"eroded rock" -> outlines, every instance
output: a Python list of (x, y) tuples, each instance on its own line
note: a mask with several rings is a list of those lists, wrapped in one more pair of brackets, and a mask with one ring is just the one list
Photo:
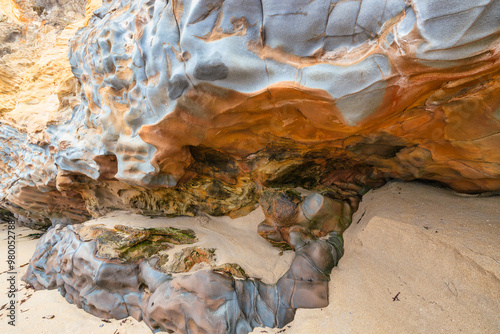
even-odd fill
[[(184, 214), (195, 215), (201, 211), (216, 215), (244, 215), (252, 210), (265, 189), (301, 187), (321, 193), (334, 200), (347, 200), (354, 210), (360, 194), (393, 178), (433, 180), (464, 192), (487, 192), (500, 190), (499, 122), (498, 0), (474, 4), (458, 0), (448, 7), (436, 0), (416, 1), (298, 1), (285, 5), (271, 1), (225, 2), (108, 0), (92, 14), (98, 3), (88, 3), (86, 17), (59, 34), (61, 43), (83, 25), (70, 42), (69, 62), (77, 83), (61, 59), (67, 52), (48, 53), (32, 71), (33, 77), (44, 78), (42, 68), (55, 68), (47, 75), (60, 86), (35, 86), (22, 83), (19, 72), (5, 75), (6, 111), (2, 119), (20, 134), (1, 140), (6, 153), (12, 144), (46, 177), (14, 176), (11, 170), (24, 170), (24, 160), (8, 155), (2, 158), (3, 202), (7, 205), (22, 196), (12, 184), (21, 182), (35, 191), (55, 185), (61, 196), (76, 200), (75, 191), (84, 202), (88, 213), (69, 218), (68, 223), (100, 216), (119, 208), (152, 215)], [(31, 20), (9, 14), (13, 23), (5, 39), (14, 41), (3, 51), (9, 58), (23, 25), (41, 16), (30, 9)], [(43, 0), (46, 15), (76, 5), (71, 1), (55, 5)], [(16, 203), (27, 214), (37, 209), (19, 198)], [(40, 214), (47, 225), (54, 211), (41, 210)], [(52, 102), (39, 102), (34, 95), (50, 97)], [(15, 97), (10, 93), (20, 90), (21, 96)], [(37, 104), (36, 113), (29, 108)]]
[[(342, 238), (333, 231), (327, 239), (305, 240), (293, 239), (296, 253), (288, 271), (273, 285), (248, 277), (239, 265), (230, 263), (208, 269), (191, 270), (196, 264), (205, 261), (209, 264), (214, 251), (205, 251), (196, 247), (185, 247), (176, 257), (171, 266), (158, 266), (167, 247), (156, 240), (159, 236), (177, 240), (185, 234), (173, 229), (138, 229), (119, 225), (113, 230), (107, 229), (101, 225), (65, 226), (58, 225), (47, 232), (40, 240), (27, 272), (23, 279), (36, 289), (57, 289), (70, 302), (99, 317), (120, 319), (130, 316), (143, 321), (154, 331), (158, 330), (175, 333), (247, 333), (257, 326), (282, 327), (293, 319), (296, 308), (314, 308), (328, 305), (328, 284), (330, 272), (343, 254)], [(152, 241), (156, 250), (152, 252), (147, 241)], [(193, 234), (189, 233), (188, 241), (193, 242)], [(188, 273), (183, 275), (175, 275), (179, 271)], [(130, 253), (132, 247), (136, 252)]]
[[(496, 311), (500, 306), (500, 217), (498, 213), (499, 197), (464, 196), (445, 189), (418, 183), (393, 182), (381, 188), (371, 191), (363, 197), (359, 211), (354, 215), (355, 223), (344, 233), (346, 253), (332, 273), (329, 293), (330, 305), (322, 310), (299, 309), (287, 334), (356, 333), (424, 333), (446, 331), (452, 333), (496, 333), (500, 328), (500, 321)], [(280, 333), (280, 330), (269, 330), (268, 333)], [(258, 328), (254, 333), (262, 333)]]
[[(500, 90), (499, 23), (500, 0), (473, 2), (458, 0), (447, 3), (437, 0), (291, 1), (225, 1), (105, 0), (102, 5), (89, 1), (83, 16), (82, 2), (41, 0), (37, 2), (10, 2), (2, 23), (0, 122), (1, 204), (27, 224), (54, 226), (40, 244), (26, 279), (39, 288), (59, 288), (68, 300), (97, 316), (121, 318), (129, 315), (144, 319), (150, 328), (171, 331), (248, 331), (255, 326), (281, 326), (291, 320), (297, 307), (326, 307), (328, 274), (340, 255), (339, 235), (348, 227), (362, 195), (392, 179), (437, 181), (463, 193), (500, 192)], [(291, 267), (274, 286), (246, 278), (233, 261), (222, 264), (217, 273), (204, 270), (178, 277), (159, 271), (191, 270), (203, 265), (212, 267), (209, 247), (181, 250), (175, 266), (164, 266), (166, 259), (145, 260), (159, 249), (142, 248), (139, 254), (129, 248), (152, 238), (158, 246), (167, 247), (163, 234), (133, 231), (118, 248), (122, 261), (95, 255), (100, 243), (79, 238), (79, 228), (62, 227), (122, 210), (153, 216), (183, 215), (200, 216), (204, 214), (241, 216), (252, 211), (260, 202), (266, 214), (258, 232), (276, 245), (297, 251)], [(62, 11), (71, 12), (68, 18), (59, 16)]]

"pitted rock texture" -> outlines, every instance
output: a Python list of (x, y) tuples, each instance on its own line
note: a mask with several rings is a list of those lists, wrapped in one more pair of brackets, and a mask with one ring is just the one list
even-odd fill
[(58, 289), (68, 301), (99, 317), (120, 319), (130, 316), (143, 321), (154, 331), (163, 331), (175, 333), (248, 333), (255, 327), (281, 327), (293, 320), (296, 308), (314, 308), (328, 305), (328, 284), (330, 272), (343, 254), (342, 238), (334, 232), (325, 240), (304, 241), (296, 246), (296, 255), (288, 271), (275, 285), (269, 285), (254, 279), (235, 279), (229, 271), (221, 270), (212, 271), (202, 270), (177, 277), (155, 269), (154, 259), (143, 259), (124, 262), (117, 258), (104, 259), (99, 257), (95, 241), (84, 241), (72, 225), (64, 228), (60, 224), (47, 232), (40, 240), (27, 272), (23, 279), (37, 289)]
[[(124, 209), (152, 215), (195, 215), (202, 211), (215, 215), (242, 215), (251, 211), (266, 190), (302, 187), (320, 193), (336, 201), (348, 201), (353, 212), (362, 193), (393, 178), (434, 180), (463, 192), (488, 192), (500, 190), (500, 115), (499, 0), (443, 2), (439, 0), (294, 1), (285, 3), (269, 0), (183, 1), (107, 0), (96, 12), (97, 2), (88, 2), (84, 18), (49, 36), (59, 38), (55, 48), (39, 42), (43, 55), (31, 72), (9, 72), (3, 85), (6, 112), (1, 116), (2, 132), (9, 132), (2, 140), (2, 204), (25, 220), (45, 224), (72, 223)], [(18, 46), (25, 25), (45, 19), (52, 28), (59, 24), (54, 13), (73, 10), (75, 19), (84, 14), (74, 2), (55, 3), (39, 0), (44, 10), (7, 11), (12, 28), (6, 38)], [(39, 210), (23, 193), (36, 193), (40, 202), (51, 202), (50, 191), (85, 210), (62, 221), (63, 209)], [(69, 60), (74, 77), (69, 72), (63, 43), (82, 27), (70, 40)], [(2, 58), (13, 62), (22, 59), (8, 54)]]
[[(102, 131), (98, 145), (87, 153), (88, 159), (100, 149), (117, 154), (118, 161), (117, 178), (124, 181), (150, 184), (153, 175), (163, 175), (156, 181), (172, 187), (185, 178), (194, 157), (190, 147), (208, 147), (241, 160), (252, 161), (251, 155), (273, 146), (300, 152), (321, 151), (324, 158), (345, 155), (350, 159), (375, 166), (389, 177), (437, 179), (463, 191), (484, 191), (498, 189), (498, 155), (489, 155), (490, 141), (498, 143), (499, 119), (494, 115), (498, 106), (498, 47), (500, 2), (493, 0), (478, 4), (460, 1), (457, 6), (444, 5), (439, 1), (414, 1), (411, 6), (400, 0), (388, 1), (296, 1), (287, 4), (271, 1), (154, 1), (106, 1), (88, 27), (80, 31), (71, 43), (71, 61), (75, 75), (81, 79), (84, 98), (78, 112), (82, 124)], [(453, 31), (443, 30), (440, 26), (453, 27)]]
[(86, 8), (86, 1), (26, 1), (2, 0), (0, 8), (0, 168), (1, 181), (0, 202), (27, 225), (42, 227), (58, 222), (62, 223), (81, 222), (87, 220), (90, 216), (82, 196), (74, 190), (60, 191), (56, 186), (57, 167), (51, 154), (48, 126), (66, 122), (71, 116), (73, 107), (80, 103), (78, 80), (73, 76), (68, 59), (68, 41), (85, 22), (85, 8), (89, 12), (96, 8), (96, 2), (89, 2)]

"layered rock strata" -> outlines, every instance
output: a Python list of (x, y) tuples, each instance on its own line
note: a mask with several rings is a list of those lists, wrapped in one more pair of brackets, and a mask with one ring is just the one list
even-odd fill
[(46, 227), (57, 222), (62, 223), (81, 222), (87, 220), (90, 216), (81, 195), (74, 190), (59, 191), (56, 186), (57, 166), (50, 152), (48, 126), (63, 123), (71, 117), (72, 109), (80, 103), (78, 81), (72, 73), (68, 58), (68, 40), (86, 23), (85, 10), (89, 13), (101, 4), (82, 1), (55, 1), (46, 0), (8, 1), (0, 1), (0, 145), (1, 152), (0, 159), (1, 181), (0, 199), (3, 206), (16, 214), (17, 218), (31, 226)]

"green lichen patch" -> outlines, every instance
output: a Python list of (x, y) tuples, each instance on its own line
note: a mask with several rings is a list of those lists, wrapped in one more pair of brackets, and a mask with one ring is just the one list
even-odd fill
[(29, 234), (25, 236), (22, 237), (24, 238), (29, 238), (31, 240), (40, 239), (43, 235), (45, 233), (33, 233)]
[(234, 180), (230, 177), (221, 180), (201, 175), (172, 188), (150, 189), (134, 196), (129, 200), (129, 204), (135, 209), (141, 210), (141, 214), (155, 216), (177, 216), (182, 215), (191, 216), (195, 216), (200, 212), (204, 212), (214, 216), (219, 216), (228, 215), (232, 217), (237, 217), (246, 215), (254, 209), (257, 202), (257, 194), (255, 190), (255, 185), (252, 179), (248, 177), (240, 177)]
[(0, 208), (0, 222), (11, 222), (15, 221), (15, 217), (14, 217), (13, 213), (3, 208)]
[(182, 273), (190, 271), (195, 265), (200, 263), (204, 263), (211, 267), (215, 264), (215, 249), (210, 248), (210, 249), (195, 247), (188, 247), (174, 254), (171, 262), (159, 267), (160, 271), (171, 273)]
[(137, 260), (156, 256), (160, 258), (160, 262), (164, 263), (167, 259), (167, 255), (161, 252), (171, 248), (175, 245), (191, 244), (197, 241), (194, 231), (187, 229), (180, 229), (171, 227), (159, 228), (138, 228), (121, 225), (117, 225), (113, 228), (109, 228), (103, 225), (91, 225), (77, 228), (77, 232), (83, 241), (89, 241), (94, 240), (96, 243), (96, 256), (106, 259), (117, 259), (124, 262)]

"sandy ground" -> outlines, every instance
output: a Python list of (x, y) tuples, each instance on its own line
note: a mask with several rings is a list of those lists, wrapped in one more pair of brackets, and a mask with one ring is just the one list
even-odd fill
[(500, 197), (481, 198), (459, 195), (449, 191), (420, 184), (400, 183), (396, 182), (366, 194), (353, 220), (353, 225), (344, 233), (346, 253), (332, 273), (330, 287), (330, 306), (320, 310), (299, 310), (288, 334), (363, 333), (500, 333)]
[[(449, 191), (420, 184), (399, 183), (395, 182), (365, 195), (351, 227), (345, 234), (346, 253), (332, 273), (330, 287), (330, 305), (324, 309), (298, 310), (296, 318), (285, 330), (256, 329), (253, 333), (322, 334), (351, 333), (500, 333), (500, 197), (483, 198), (457, 195)], [(146, 326), (130, 318), (120, 321), (105, 322), (69, 304), (55, 291), (36, 291), (26, 289), (20, 279), (37, 242), (24, 237), (36, 231), (17, 227), (17, 252), (19, 299), (16, 328), (9, 326), (6, 309), (0, 310), (0, 333), (69, 333), (82, 334), (101, 333), (106, 334), (151, 333)], [(0, 272), (6, 271), (7, 239), (6, 224), (0, 226)], [(0, 275), (0, 307), (7, 302), (7, 274)], [(225, 230), (225, 223), (204, 220), (201, 225), (219, 224), (215, 230)], [(111, 224), (113, 216), (97, 222)]]

